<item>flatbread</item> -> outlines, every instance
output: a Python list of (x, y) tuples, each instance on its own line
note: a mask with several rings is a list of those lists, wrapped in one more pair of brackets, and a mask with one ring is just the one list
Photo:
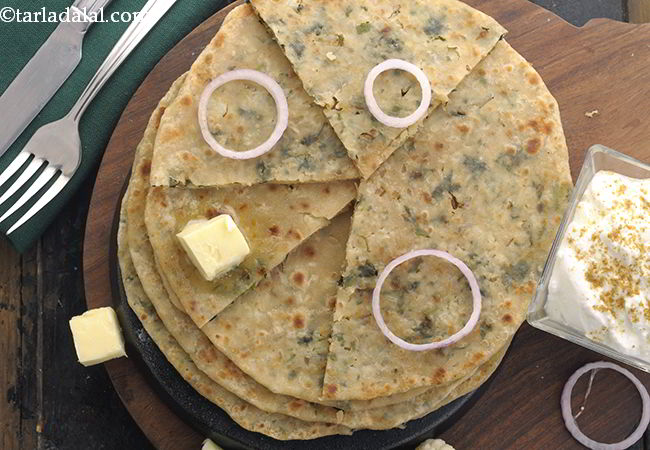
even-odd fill
[[(368, 177), (396, 149), (410, 136), (415, 134), (422, 120), (406, 129), (393, 128), (382, 125), (373, 118), (367, 109), (363, 93), (363, 85), (370, 68), (389, 58), (403, 59), (421, 68), (428, 77), (433, 91), (433, 100), (429, 111), (446, 102), (447, 96), (481, 59), (487, 54), (506, 31), (494, 19), (456, 0), (413, 0), (399, 2), (395, 0), (362, 0), (351, 2), (324, 0), (251, 0), (251, 4), (273, 33), (308, 92), (317, 104), (323, 107), (326, 116), (364, 177)], [(421, 88), (412, 76), (402, 72), (390, 72), (376, 81), (374, 92), (383, 111), (390, 115), (406, 116), (415, 110), (421, 99)]]
[[(370, 179), (361, 183), (346, 253), (347, 267), (337, 299), (333, 335), (341, 334), (343, 340), (332, 339), (324, 383), (324, 399), (366, 399), (406, 391), (421, 386), (442, 385), (458, 379), (485, 362), (515, 333), (523, 318), (567, 203), (572, 186), (565, 141), (557, 104), (532, 66), (502, 40), (450, 96), (448, 107), (438, 109), (427, 119), (420, 134), (400, 148)], [(476, 329), (459, 343), (439, 351), (409, 352), (391, 344), (380, 332), (371, 314), (371, 291), (386, 263), (412, 249), (431, 248), (445, 250), (465, 262), (477, 277), (483, 298), (480, 322)], [(398, 336), (417, 343), (439, 339), (460, 329), (472, 309), (468, 283), (456, 268), (433, 257), (416, 259), (397, 268), (383, 287), (381, 308), (388, 325)]]
[[(145, 220), (150, 239), (159, 268), (172, 290), (178, 297), (185, 310), (199, 327), (203, 325), (285, 259), (286, 255), (314, 232), (326, 226), (333, 217), (355, 198), (356, 190), (354, 182), (333, 182), (326, 184), (317, 183), (294, 185), (256, 185), (247, 187), (184, 189), (156, 187), (149, 191), (145, 213)], [(210, 218), (222, 213), (230, 214), (248, 241), (251, 252), (239, 266), (214, 281), (206, 281), (189, 259), (175, 236), (191, 220)]]
[(142, 140), (137, 149), (127, 197), (128, 224), (127, 231), (131, 259), (138, 275), (140, 282), (166, 328), (199, 369), (219, 385), (264, 411), (283, 414), (309, 421), (317, 421), (317, 415), (326, 418), (330, 422), (336, 422), (336, 409), (311, 404), (285, 396), (275, 395), (258, 384), (240, 370), (221, 353), (214, 348), (208, 339), (187, 315), (171, 305), (169, 296), (156, 269), (152, 247), (149, 242), (144, 221), (145, 200), (149, 186), (148, 170), (150, 166), (153, 143), (157, 130), (157, 123), (173, 89), (153, 114)]
[[(128, 191), (125, 198), (120, 237), (120, 261), (130, 303), (143, 321), (152, 316), (160, 317), (165, 328), (154, 332), (170, 336), (168, 340), (181, 348), (176, 351), (176, 357), (192, 358), (183, 376), (190, 379), (197, 378), (205, 380), (205, 376), (217, 383), (218, 391), (225, 389), (252, 404), (274, 415), (281, 413), (309, 421), (323, 421), (346, 424), (352, 428), (388, 429), (432, 411), (460, 382), (439, 388), (435, 388), (410, 400), (392, 406), (377, 408), (368, 408), (377, 404), (366, 402), (367, 409), (359, 410), (362, 402), (354, 402), (356, 411), (342, 411), (313, 404), (291, 397), (273, 394), (247, 376), (210, 344), (208, 340), (186, 315), (172, 307), (155, 268), (153, 253), (147, 239), (143, 216), (144, 200), (148, 186), (148, 168), (150, 163), (151, 149), (158, 119), (168, 97), (166, 97), (151, 118), (143, 139), (138, 147)], [(288, 269), (301, 262), (301, 255), (310, 254), (309, 248), (320, 248), (320, 244), (325, 245), (328, 237), (347, 231), (349, 217), (336, 218), (331, 226), (318, 232), (291, 256), (285, 264)], [(343, 244), (334, 247), (337, 254), (318, 253), (319, 258), (332, 256), (340, 265), (343, 261)], [(210, 390), (198, 389), (201, 394), (211, 399)], [(148, 312), (141, 314), (142, 305), (148, 305)], [(318, 433), (328, 433), (329, 429), (320, 427)], [(339, 432), (348, 433), (350, 428), (339, 428)], [(402, 400), (407, 398), (401, 394), (395, 397)], [(128, 238), (128, 242), (123, 242), (122, 233)], [(311, 278), (307, 277), (308, 283), (316, 283)]]
[[(231, 184), (251, 185), (263, 182), (317, 182), (358, 178), (359, 174), (344, 148), (324, 116), (321, 108), (314, 104), (304, 90), (285, 56), (253, 12), (249, 4), (245, 4), (234, 9), (210, 43), (200, 54), (190, 70), (177, 98), (165, 111), (155, 145), (151, 177), (152, 185), (170, 186), (189, 183), (198, 186), (219, 186)], [(198, 122), (198, 104), (200, 96), (208, 82), (223, 73), (235, 69), (252, 69), (264, 72), (280, 84), (286, 95), (289, 108), (289, 125), (282, 138), (269, 153), (261, 157), (244, 161), (238, 161), (222, 157), (213, 151), (203, 139)], [(264, 88), (254, 83), (233, 81), (216, 90), (208, 106), (208, 118), (211, 131), (222, 145), (235, 150), (246, 150), (261, 144), (271, 133), (276, 121), (276, 108), (273, 100)]]

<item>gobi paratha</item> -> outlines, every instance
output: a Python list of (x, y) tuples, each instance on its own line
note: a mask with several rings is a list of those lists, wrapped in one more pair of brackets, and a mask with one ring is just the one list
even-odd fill
[[(273, 413), (283, 413), (310, 421), (323, 421), (349, 424), (350, 428), (367, 428), (382, 429), (391, 428), (432, 411), (460, 382), (433, 389), (410, 400), (386, 407), (347, 412), (308, 403), (295, 398), (273, 394), (242, 373), (236, 366), (211, 346), (207, 339), (185, 314), (172, 307), (156, 273), (152, 249), (148, 243), (143, 218), (144, 200), (148, 186), (148, 168), (150, 161), (152, 143), (161, 108), (154, 112), (142, 141), (138, 147), (125, 204), (127, 214), (123, 213), (123, 226), (130, 245), (130, 255), (120, 255), (122, 265), (126, 283), (132, 285), (128, 295), (136, 310), (149, 302), (144, 293), (138, 293), (142, 289), (140, 279), (155, 308), (154, 315), (159, 315), (168, 331), (155, 331), (163, 334), (169, 332), (171, 339), (178, 343), (192, 360), (191, 368), (185, 376), (201, 379), (206, 375), (213, 381), (251, 403)], [(310, 249), (326, 243), (327, 238), (347, 231), (349, 219), (343, 216), (308, 240), (303, 247), (296, 249), (295, 255), (312, 255)], [(301, 267), (302, 260), (299, 256), (288, 260), (285, 265), (288, 270), (295, 274), (294, 268)], [(340, 243), (332, 256), (340, 265), (343, 260), (343, 243)], [(152, 316), (151, 310), (147, 315), (140, 316), (142, 321)], [(120, 252), (128, 244), (120, 241)], [(193, 369), (201, 372), (196, 376), (190, 374)], [(319, 259), (331, 256), (327, 254), (318, 254)], [(319, 428), (318, 433), (330, 432), (326, 429)], [(305, 267), (305, 273), (309, 275), (311, 267)], [(375, 406), (372, 402), (366, 402), (366, 407)], [(356, 408), (360, 408), (362, 402), (355, 402)], [(315, 283), (314, 279), (307, 277), (310, 282)], [(131, 266), (137, 273), (132, 274)], [(403, 396), (396, 396), (401, 399), (407, 398)], [(339, 429), (345, 433), (348, 429)], [(313, 314), (310, 310), (305, 314)]]

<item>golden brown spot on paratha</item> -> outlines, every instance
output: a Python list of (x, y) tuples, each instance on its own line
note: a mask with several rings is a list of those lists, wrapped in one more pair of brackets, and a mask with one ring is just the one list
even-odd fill
[(189, 96), (185, 96), (180, 99), (180, 103), (185, 106), (190, 106), (192, 103), (192, 98)]
[(533, 119), (528, 122), (528, 126), (537, 132), (542, 132), (547, 135), (551, 133), (553, 129), (553, 123), (549, 122), (545, 122), (544, 120), (540, 119), (539, 123), (537, 120)]
[(305, 279), (305, 275), (301, 272), (295, 272), (292, 278), (295, 284), (299, 285), (299, 286), (303, 284)]
[(209, 363), (214, 362), (217, 358), (216, 350), (215, 350), (213, 346), (206, 346), (202, 348), (201, 348), (198, 353), (199, 358)]
[(274, 184), (269, 184), (268, 187), (269, 191), (274, 192), (278, 189), (278, 185)]
[(477, 71), (477, 72), (480, 76), (484, 76), (486, 75), (486, 71), (482, 68), (479, 68)]
[(299, 400), (295, 400), (291, 402), (290, 401), (289, 408), (290, 410), (295, 411), (301, 409), (303, 405), (303, 402)]
[(436, 142), (434, 145), (435, 149), (438, 150), (442, 150), (444, 148), (444, 144), (439, 142)]
[(432, 202), (432, 198), (431, 194), (427, 192), (423, 192), (421, 196), (422, 196), (423, 201), (424, 201), (429, 204), (433, 203)]
[(329, 394), (333, 394), (337, 392), (337, 385), (331, 384), (329, 384), (325, 386), (326, 392)]
[(299, 329), (304, 328), (305, 322), (304, 323), (304, 318), (302, 314), (296, 314), (292, 319), (293, 327)]
[(300, 240), (302, 237), (300, 233), (299, 232), (292, 229), (291, 229), (287, 232), (286, 236), (289, 237), (296, 238), (294, 239)]
[(204, 214), (207, 219), (211, 219), (215, 217), (219, 214), (219, 211), (216, 209), (212, 207), (209, 207)]
[(146, 160), (142, 165), (140, 169), (140, 173), (145, 176), (149, 175), (151, 171), (151, 162), (150, 160)]
[(232, 327), (233, 326), (229, 323), (227, 321), (224, 325), (224, 327), (228, 330), (230, 330)]
[(446, 370), (442, 367), (438, 367), (440, 368), (437, 368), (433, 375), (432, 379), (435, 384), (439, 384), (443, 382), (446, 376)]
[(172, 128), (166, 127), (168, 128), (164, 128), (161, 134), (161, 141), (166, 142), (170, 140), (172, 140), (179, 137), (183, 135), (182, 131), (176, 128)]
[(264, 267), (259, 267), (256, 272), (259, 276), (264, 277), (266, 275), (267, 271), (268, 270)]
[(538, 203), (536, 208), (539, 213), (540, 211), (540, 213), (544, 211), (544, 204), (545, 203), (541, 202), (539, 203)]
[(143, 313), (140, 317), (141, 320), (146, 320), (148, 317), (149, 316), (145, 313)]
[(336, 305), (336, 299), (335, 297), (331, 297), (328, 302), (328, 307), (329, 305), (330, 309), (334, 309)]
[(329, 186), (326, 186), (323, 190), (323, 191), (325, 194), (329, 194), (331, 191)]
[(203, 61), (206, 64), (210, 64), (212, 62), (213, 58), (212, 54), (210, 53), (208, 53), (204, 56)]
[(532, 294), (534, 285), (531, 281), (530, 281), (525, 284), (516, 287), (515, 292), (518, 294)]
[(505, 153), (511, 155), (515, 155), (517, 150), (516, 147), (509, 145), (506, 147)]
[(512, 315), (508, 314), (506, 314), (502, 317), (502, 321), (505, 323), (512, 323), (513, 321)]
[(214, 152), (211, 150), (205, 150), (204, 152), (205, 156), (210, 157), (214, 155)]
[(543, 132), (548, 135), (552, 132), (554, 125), (552, 122), (545, 122), (543, 125)]
[(295, 302), (295, 298), (291, 296), (287, 298), (286, 303), (289, 305), (293, 305)]
[(506, 301), (505, 304), (506, 307), (510, 308), (512, 305), (511, 301)]
[(247, 209), (248, 207), (248, 205), (247, 204), (243, 204), (238, 207), (239, 212), (240, 211), (243, 211)]
[(236, 130), (238, 134), (240, 134), (244, 133), (244, 127), (240, 125), (236, 127)]
[(300, 206), (304, 209), (308, 209), (309, 207), (309, 203), (302, 201), (304, 202), (301, 202)]
[(316, 253), (314, 248), (312, 246), (308, 245), (304, 247), (303, 251), (304, 255), (311, 258), (314, 257), (315, 253)]
[(222, 46), (224, 41), (224, 35), (222, 34), (217, 34), (217, 35), (213, 41), (212, 44), (214, 47), (218, 48)]
[(535, 73), (530, 73), (528, 76), (528, 82), (533, 85), (537, 85), (539, 82), (539, 76)]
[(485, 355), (481, 352), (476, 352), (472, 357), (475, 362), (477, 362), (481, 360), (484, 356)]
[(278, 225), (274, 225), (268, 228), (269, 232), (274, 236), (278, 236), (280, 232), (280, 229)]
[(483, 28), (476, 38), (477, 40), (485, 38), (488, 36), (488, 31), (490, 31)]
[(527, 141), (526, 150), (529, 154), (534, 154), (538, 152), (541, 147), (541, 140), (537, 137), (530, 139)]

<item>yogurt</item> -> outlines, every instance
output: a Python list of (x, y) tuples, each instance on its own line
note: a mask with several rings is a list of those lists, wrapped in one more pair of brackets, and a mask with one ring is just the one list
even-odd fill
[(574, 217), (560, 245), (549, 283), (548, 299), (545, 308), (549, 317), (583, 333), (587, 337), (627, 355), (650, 360), (650, 179), (641, 180), (628, 177), (609, 171), (599, 171), (593, 178), (577, 206)]

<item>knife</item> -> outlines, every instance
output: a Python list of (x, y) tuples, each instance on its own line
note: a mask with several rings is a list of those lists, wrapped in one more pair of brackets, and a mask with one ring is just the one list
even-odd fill
[(88, 20), (61, 22), (58, 26), (0, 97), (0, 157), (4, 154), (15, 140), (42, 109), (74, 70), (81, 60), (83, 37), (92, 24), (92, 16), (107, 5), (112, 0), (76, 0), (70, 8), (71, 16), (74, 11), (77, 16)]

